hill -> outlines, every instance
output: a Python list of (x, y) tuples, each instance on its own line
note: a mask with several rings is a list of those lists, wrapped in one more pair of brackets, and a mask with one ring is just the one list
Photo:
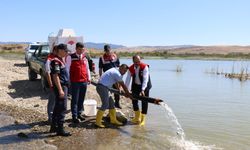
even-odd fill
[(227, 46), (204, 46), (186, 45), (182, 45), (178, 46), (148, 46), (130, 47), (114, 49), (118, 52), (160, 52), (165, 52), (173, 54), (223, 54), (223, 55), (231, 53), (236, 53), (249, 54), (250, 52), (250, 46)]

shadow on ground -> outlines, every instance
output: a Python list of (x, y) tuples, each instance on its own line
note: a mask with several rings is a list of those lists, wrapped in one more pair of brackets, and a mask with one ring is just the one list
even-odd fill
[(44, 121), (38, 122), (34, 122), (29, 124), (25, 123), (19, 123), (15, 122), (13, 117), (0, 114), (1, 121), (0, 122), (0, 144), (9, 144), (25, 142), (29, 142), (36, 139), (43, 139), (49, 136), (45, 134), (38, 134), (32, 131), (35, 130), (31, 128), (35, 127), (44, 126), (48, 124)]
[(14, 66), (17, 67), (27, 67), (27, 64), (23, 63), (15, 63)]
[(20, 80), (16, 81), (11, 81), (9, 86), (10, 92), (7, 93), (13, 98), (30, 98), (38, 96), (40, 96), (42, 100), (43, 100), (47, 99), (47, 95), (49, 95), (42, 89), (41, 85), (40, 80), (31, 81), (27, 80)]

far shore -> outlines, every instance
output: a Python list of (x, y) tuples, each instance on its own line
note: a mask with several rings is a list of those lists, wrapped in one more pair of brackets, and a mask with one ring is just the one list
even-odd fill
[[(162, 47), (138, 47), (130, 48), (116, 49), (112, 49), (112, 51), (116, 53), (120, 58), (126, 58), (130, 59), (133, 56), (137, 54), (141, 56), (142, 58), (147, 59), (159, 59), (182, 60), (226, 60), (235, 61), (250, 60), (250, 46), (194, 46), (192, 47), (169, 49)], [(27, 46), (27, 44), (0, 44), (0, 55), (3, 56), (14, 57), (12, 58), (17, 57), (21, 58), (24, 57), (25, 49)], [(98, 58), (103, 54), (103, 50), (101, 49), (97, 49), (87, 48), (88, 52), (92, 58)]]
[[(250, 58), (246, 57), (233, 57), (227, 58), (229, 57), (223, 57), (201, 56), (177, 56), (179, 55), (166, 57), (160, 56), (144, 56), (142, 53), (141, 55), (139, 54), (143, 59), (153, 59), (158, 60), (162, 59), (171, 60), (196, 60), (213, 61), (249, 61), (250, 59)], [(6, 56), (9, 59), (24, 59), (24, 53), (16, 52), (0, 52), (0, 56), (5, 58)], [(131, 59), (133, 55), (129, 56), (127, 56), (119, 55), (119, 52), (118, 54), (121, 59)], [(101, 53), (97, 55), (96, 54), (92, 55), (91, 54), (92, 58), (99, 58), (101, 55)]]

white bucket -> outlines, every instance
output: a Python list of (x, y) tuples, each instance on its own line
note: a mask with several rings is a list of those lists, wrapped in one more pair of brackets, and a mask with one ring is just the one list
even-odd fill
[(85, 100), (84, 101), (84, 114), (87, 116), (95, 116), (97, 112), (97, 108), (96, 110), (97, 104), (96, 100), (91, 99), (87, 99)]

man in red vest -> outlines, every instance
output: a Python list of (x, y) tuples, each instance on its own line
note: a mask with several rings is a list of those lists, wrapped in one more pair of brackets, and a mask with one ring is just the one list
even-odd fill
[[(146, 63), (141, 62), (141, 59), (139, 55), (135, 55), (134, 57), (133, 55), (133, 63), (129, 68), (129, 69), (126, 80), (126, 86), (129, 87), (131, 79), (132, 77), (132, 83), (131, 90), (133, 95), (147, 96), (148, 97), (149, 96), (149, 92), (152, 86), (149, 73), (149, 65), (145, 64)], [(134, 100), (132, 101), (133, 105), (133, 108), (135, 113), (135, 117), (130, 121), (141, 126), (144, 126), (145, 124), (145, 117), (147, 113), (148, 107), (148, 102), (146, 101), (142, 101), (142, 111), (140, 112), (138, 105), (138, 100)]]
[(70, 70), (70, 77), (72, 94), (71, 107), (72, 117), (72, 121), (73, 123), (77, 123), (81, 122), (77, 119), (80, 119), (81, 121), (85, 120), (81, 115), (81, 114), (83, 110), (83, 103), (85, 98), (87, 87), (87, 85), (91, 80), (90, 72), (89, 67), (88, 60), (85, 55), (84, 50), (84, 44), (80, 42), (76, 43), (76, 52), (70, 55), (68, 59), (67, 59)]

